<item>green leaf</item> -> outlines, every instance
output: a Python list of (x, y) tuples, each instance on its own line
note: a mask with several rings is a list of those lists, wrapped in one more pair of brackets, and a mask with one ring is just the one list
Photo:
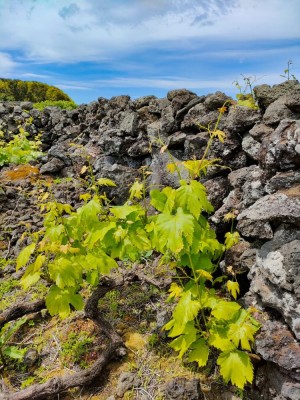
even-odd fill
[(256, 332), (260, 329), (260, 324), (253, 318), (251, 316), (248, 312), (244, 310), (240, 310), (238, 317), (235, 322), (230, 324), (228, 332), (228, 336), (232, 341), (235, 345), (237, 347), (241, 346), (241, 348), (247, 350), (251, 351), (251, 345), (254, 341), (254, 336)]
[(174, 215), (163, 213), (159, 215), (156, 221), (156, 225), (158, 233), (157, 238), (157, 246), (161, 252), (169, 249), (174, 253), (179, 253), (184, 247), (184, 243), (183, 239), (185, 238), (190, 245), (193, 239), (194, 225), (194, 220), (192, 215), (183, 213), (182, 208), (178, 208), (176, 214)]
[(242, 390), (247, 382), (252, 383), (253, 379), (253, 366), (251, 362), (250, 357), (245, 352), (237, 350), (221, 353), (218, 358), (217, 363), (220, 367), (220, 373), (227, 384), (230, 381), (239, 388)]
[(212, 311), (212, 315), (218, 320), (231, 320), (234, 316), (234, 315), (241, 307), (238, 303), (234, 302), (229, 302), (221, 300), (217, 302), (216, 306), (214, 307)]
[(230, 249), (232, 246), (238, 243), (239, 243), (240, 237), (239, 233), (236, 231), (232, 233), (231, 232), (227, 232), (225, 235), (225, 244), (226, 250)]
[(49, 239), (49, 241), (54, 242), (61, 242), (62, 239), (65, 235), (65, 230), (64, 225), (60, 224), (54, 226), (52, 226), (47, 229), (45, 236), (45, 238)]
[(41, 254), (39, 254), (36, 259), (35, 262), (27, 267), (25, 272), (21, 278), (20, 282), (23, 287), (25, 290), (29, 287), (36, 283), (40, 278), (41, 273), (41, 269), (46, 259), (45, 255)]
[[(74, 263), (73, 256), (71, 259), (67, 258), (60, 257), (54, 259), (53, 262), (48, 265), (49, 274), (51, 278), (61, 290), (67, 286), (75, 287), (80, 283), (82, 279), (82, 269), (79, 265)], [(75, 260), (76, 262), (76, 257)]]
[(206, 343), (205, 339), (201, 338), (202, 339), (199, 339), (194, 343), (191, 345), (192, 350), (189, 355), (188, 360), (188, 361), (193, 362), (197, 362), (199, 367), (202, 367), (206, 365), (208, 360), (209, 352), (209, 348)]
[(122, 206), (115, 206), (110, 208), (110, 211), (114, 214), (116, 218), (121, 219), (125, 219), (131, 214), (134, 212), (138, 211), (138, 207), (136, 206), (131, 206), (126, 204)]
[(151, 190), (150, 194), (151, 200), (151, 205), (157, 209), (158, 211), (163, 212), (165, 207), (165, 204), (167, 200), (167, 195), (156, 189), (152, 190)]
[(105, 222), (98, 223), (97, 230), (93, 232), (89, 232), (89, 233), (84, 242), (83, 245), (88, 247), (91, 250), (98, 241), (103, 241), (107, 233), (112, 230), (116, 228), (116, 222), (113, 221), (109, 222), (105, 221)]
[(176, 191), (170, 187), (165, 187), (162, 191), (162, 193), (166, 195), (167, 200), (166, 201), (165, 206), (163, 210), (164, 213), (172, 213), (175, 203)]
[(19, 349), (15, 346), (8, 346), (4, 348), (3, 353), (5, 355), (11, 358), (16, 359), (22, 359), (24, 355), (24, 350), (21, 350)]
[[(175, 337), (180, 335), (184, 333), (186, 326), (188, 322), (193, 320), (197, 315), (201, 307), (200, 301), (192, 299), (192, 295), (190, 291), (188, 291), (183, 293), (173, 312), (173, 318), (174, 322), (172, 326), (172, 329), (168, 335), (170, 337)], [(167, 329), (167, 327), (164, 328)]]
[(115, 182), (107, 178), (101, 178), (97, 180), (97, 184), (100, 186), (107, 186), (114, 187), (116, 186)]
[(89, 253), (85, 256), (84, 257), (84, 262), (87, 268), (87, 270), (96, 269), (97, 269), (98, 273), (101, 274), (109, 274), (113, 268), (114, 269), (118, 268), (118, 264), (117, 263), (113, 258), (109, 256), (99, 249), (95, 249), (94, 255), (93, 253)]
[(21, 318), (15, 322), (11, 322), (4, 325), (0, 332), (0, 347), (7, 343), (9, 340), (13, 335), (27, 320), (28, 319), (24, 317), (22, 318)]
[(72, 212), (72, 206), (70, 204), (56, 203), (56, 206), (60, 214), (63, 214), (64, 212), (68, 214), (71, 214)]
[(83, 307), (83, 302), (82, 298), (80, 294), (76, 294), (74, 288), (69, 288), (61, 289), (53, 284), (50, 289), (46, 297), (46, 305), (49, 312), (52, 317), (57, 314), (63, 319), (69, 316), (70, 312), (70, 303), (76, 310), (81, 310)]
[(237, 296), (240, 292), (240, 290), (238, 282), (233, 281), (229, 280), (226, 282), (226, 286), (228, 290), (235, 300), (237, 299)]
[(181, 207), (185, 210), (189, 211), (196, 219), (198, 219), (202, 210), (209, 212), (213, 211), (213, 208), (207, 198), (206, 192), (206, 188), (199, 182), (192, 180), (188, 185), (185, 180), (181, 180), (180, 183), (181, 186), (176, 190), (176, 206)]
[(130, 200), (134, 199), (135, 198), (140, 199), (143, 197), (144, 189), (144, 184), (138, 181), (135, 181), (133, 185), (131, 187), (129, 191), (130, 193)]
[(32, 243), (23, 249), (21, 251), (17, 258), (16, 270), (18, 271), (21, 267), (25, 266), (28, 262), (35, 249), (36, 245), (34, 242)]
[(215, 326), (208, 332), (210, 333), (209, 340), (209, 345), (214, 347), (222, 351), (230, 351), (235, 349), (236, 347), (230, 340), (227, 333), (228, 329), (226, 327), (222, 326)]
[(94, 196), (92, 199), (81, 207), (77, 209), (77, 213), (80, 217), (80, 222), (85, 225), (83, 226), (93, 225), (94, 220), (98, 220), (98, 215), (101, 211), (102, 207), (97, 196)]
[(35, 271), (34, 265), (32, 263), (31, 265), (27, 267), (26, 271), (22, 277), (20, 281), (21, 286), (22, 284), (23, 289), (27, 290), (28, 288), (38, 282), (40, 278), (40, 271)]
[(174, 350), (179, 352), (178, 357), (181, 358), (191, 345), (196, 339), (197, 331), (194, 325), (194, 322), (191, 321), (186, 324), (183, 334), (178, 337), (171, 342), (170, 345)]

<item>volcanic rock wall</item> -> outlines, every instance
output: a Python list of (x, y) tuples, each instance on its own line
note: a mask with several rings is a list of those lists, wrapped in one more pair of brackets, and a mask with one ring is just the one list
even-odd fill
[[(225, 214), (233, 210), (238, 213), (237, 228), (242, 238), (241, 242), (228, 251), (221, 267), (232, 265), (239, 273), (239, 279), (243, 289), (242, 302), (262, 310), (261, 318), (263, 326), (256, 340), (256, 353), (262, 359), (257, 365), (254, 398), (285, 400), (300, 400), (300, 394), (300, 84), (296, 81), (289, 81), (273, 87), (262, 85), (254, 89), (260, 109), (254, 110), (246, 107), (230, 106), (220, 121), (219, 128), (226, 133), (225, 144), (215, 140), (207, 157), (220, 159), (217, 166), (209, 170), (204, 182), (216, 211), (209, 219), (220, 235), (230, 228), (223, 218)], [(72, 111), (67, 111), (49, 107), (42, 112), (33, 109), (31, 103), (25, 102), (17, 104), (0, 103), (0, 129), (4, 131), (8, 141), (18, 130), (18, 126), (22, 124), (32, 137), (40, 132), (45, 154), (36, 164), (43, 176), (70, 178), (63, 180), (52, 190), (58, 199), (76, 205), (82, 190), (81, 180), (85, 174), (83, 166), (91, 164), (95, 178), (104, 177), (113, 179), (119, 187), (110, 189), (109, 196), (117, 203), (125, 200), (130, 185), (140, 174), (139, 168), (144, 165), (149, 166), (153, 173), (149, 181), (152, 186), (177, 185), (177, 178), (166, 172), (165, 167), (168, 162), (168, 155), (159, 151), (164, 142), (176, 161), (202, 157), (208, 140), (207, 132), (201, 126), (214, 126), (218, 118), (218, 110), (229, 98), (221, 92), (199, 97), (194, 93), (183, 89), (170, 91), (165, 98), (159, 99), (149, 95), (132, 101), (128, 96), (119, 96), (108, 100), (103, 98)], [(31, 197), (23, 194), (22, 187), (38, 190), (37, 184), (28, 178), (16, 181), (4, 181), (9, 167), (2, 167), (0, 187), (0, 222), (10, 243), (9, 254), (17, 254), (19, 250), (19, 238), (26, 224), (38, 228), (42, 223), (34, 211), (36, 207)]]

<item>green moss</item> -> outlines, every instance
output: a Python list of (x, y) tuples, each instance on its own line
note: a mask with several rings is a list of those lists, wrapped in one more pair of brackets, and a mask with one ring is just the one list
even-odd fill
[(72, 110), (77, 108), (78, 107), (76, 103), (72, 101), (58, 100), (60, 101), (45, 100), (47, 101), (37, 102), (39, 103), (34, 103), (33, 107), (41, 111), (45, 108), (50, 106), (68, 110)]
[(68, 366), (71, 364), (79, 364), (81, 368), (86, 368), (88, 365), (83, 356), (88, 353), (92, 346), (94, 340), (94, 336), (90, 336), (89, 332), (82, 331), (80, 332), (70, 332), (66, 340), (61, 347), (61, 359), (64, 366)]

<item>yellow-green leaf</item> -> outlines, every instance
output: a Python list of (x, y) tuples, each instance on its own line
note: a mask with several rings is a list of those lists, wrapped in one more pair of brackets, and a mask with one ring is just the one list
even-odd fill
[(17, 258), (16, 270), (26, 265), (28, 262), (35, 249), (36, 245), (35, 243), (31, 243), (31, 244), (27, 246), (23, 249), (21, 251)]
[(129, 191), (130, 191), (130, 200), (134, 199), (135, 198), (140, 199), (143, 197), (144, 189), (144, 184), (138, 181), (135, 181), (133, 185), (131, 187)]
[(212, 311), (212, 315), (218, 320), (229, 320), (233, 318), (235, 313), (242, 307), (237, 303), (235, 302), (229, 302), (222, 300), (217, 302), (216, 306), (214, 307)]
[(260, 325), (248, 312), (244, 310), (240, 310), (239, 315), (235, 322), (230, 324), (228, 332), (228, 336), (232, 341), (235, 345), (237, 347), (240, 345), (242, 349), (251, 351), (251, 345), (254, 341), (254, 337), (255, 333), (260, 329)]
[(83, 301), (81, 295), (75, 293), (75, 291), (73, 288), (69, 288), (61, 289), (54, 285), (50, 289), (46, 297), (46, 305), (49, 312), (51, 316), (58, 314), (62, 319), (63, 319), (69, 316), (71, 310), (69, 305), (72, 305), (75, 309), (80, 310), (83, 308)]
[(190, 245), (193, 239), (194, 225), (194, 220), (192, 215), (184, 213), (181, 207), (179, 207), (176, 214), (172, 215), (164, 213), (160, 214), (157, 219), (156, 225), (158, 233), (157, 238), (157, 242), (156, 244), (160, 251), (164, 251), (168, 249), (174, 253), (179, 253), (183, 249), (184, 245), (184, 238)]
[(237, 296), (240, 292), (240, 290), (238, 282), (233, 281), (229, 280), (226, 282), (226, 286), (231, 295), (233, 296), (236, 301), (237, 297)]
[(175, 337), (184, 333), (186, 328), (186, 324), (194, 319), (197, 315), (201, 307), (200, 302), (192, 299), (190, 291), (183, 293), (180, 299), (174, 310), (173, 315), (174, 322), (171, 330), (168, 336), (171, 337)]
[(101, 178), (97, 180), (97, 184), (100, 186), (109, 186), (114, 187), (116, 186), (115, 182), (107, 178)]
[(169, 295), (168, 299), (176, 298), (179, 297), (183, 290), (182, 287), (177, 284), (178, 283), (173, 282), (170, 287), (169, 291), (170, 295)]
[(210, 333), (209, 340), (209, 345), (214, 347), (222, 351), (228, 351), (233, 350), (237, 347), (229, 340), (227, 333), (227, 329), (224, 327), (219, 327), (215, 326), (208, 332)]
[(240, 237), (239, 233), (236, 231), (232, 233), (231, 232), (227, 232), (225, 235), (225, 244), (226, 250), (230, 249), (232, 246), (238, 243), (239, 243)]
[(168, 163), (166, 167), (167, 169), (170, 173), (174, 173), (176, 169), (176, 165), (173, 163)]
[(191, 321), (186, 324), (185, 327), (183, 334), (178, 337), (171, 342), (170, 345), (174, 350), (179, 352), (178, 357), (181, 358), (191, 345), (196, 339), (197, 331), (194, 325), (194, 322)]
[(206, 343), (206, 341), (202, 338), (193, 343), (191, 347), (193, 349), (192, 350), (189, 355), (188, 360), (188, 361), (193, 362), (197, 362), (199, 367), (204, 367), (207, 363), (208, 358), (209, 354), (209, 348)]
[(253, 366), (251, 362), (250, 358), (247, 353), (237, 350), (233, 350), (233, 351), (221, 353), (218, 358), (217, 363), (220, 367), (220, 372), (225, 382), (227, 383), (230, 382), (242, 390), (247, 382), (252, 383), (253, 379)]
[(218, 137), (219, 141), (223, 143), (224, 143), (225, 137), (226, 139), (226, 134), (222, 131), (217, 129), (217, 131), (216, 129), (213, 133), (214, 136)]

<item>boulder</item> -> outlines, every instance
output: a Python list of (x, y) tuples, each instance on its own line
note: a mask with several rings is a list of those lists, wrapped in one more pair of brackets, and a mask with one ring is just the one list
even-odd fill
[(217, 109), (222, 107), (225, 103), (226, 102), (228, 102), (232, 100), (230, 96), (229, 98), (225, 93), (218, 91), (217, 92), (213, 94), (207, 95), (205, 99), (204, 104), (207, 109), (208, 110), (212, 111), (213, 110), (217, 110)]
[(298, 340), (300, 339), (300, 273), (300, 228), (293, 228), (289, 226), (281, 225), (275, 233), (273, 239), (267, 242), (261, 247), (257, 253), (256, 261), (249, 273), (249, 278), (251, 279), (250, 292), (258, 297), (263, 307), (267, 307), (275, 310), (280, 313)]
[(233, 106), (235, 107), (230, 107), (230, 109), (226, 119), (225, 126), (229, 131), (241, 134), (247, 131), (252, 128), (255, 124), (261, 120), (261, 113), (259, 110), (255, 110), (251, 108), (239, 106)]
[(293, 112), (286, 106), (287, 99), (286, 96), (283, 96), (278, 99), (269, 105), (266, 110), (263, 117), (263, 122), (267, 125), (272, 125), (270, 126), (278, 125), (281, 120), (289, 118), (293, 118), (295, 116)]
[(265, 84), (254, 87), (254, 91), (255, 97), (258, 103), (259, 107), (265, 109), (272, 103), (284, 95), (289, 94), (293, 96), (300, 94), (300, 83), (296, 80), (289, 80), (277, 85), (271, 87)]
[(279, 125), (273, 133), (269, 136), (268, 140), (265, 144), (265, 151), (261, 151), (260, 163), (268, 169), (273, 170), (286, 170), (300, 166), (300, 120), (294, 120), (286, 119), (281, 121)]
[(283, 222), (293, 224), (300, 226), (300, 186), (297, 186), (294, 191), (290, 192), (289, 190), (276, 192), (276, 193), (265, 196), (256, 201), (253, 205), (246, 209), (237, 217), (238, 221), (237, 228), (241, 234), (247, 237), (256, 237), (262, 239), (271, 238), (270, 222), (278, 225)]

